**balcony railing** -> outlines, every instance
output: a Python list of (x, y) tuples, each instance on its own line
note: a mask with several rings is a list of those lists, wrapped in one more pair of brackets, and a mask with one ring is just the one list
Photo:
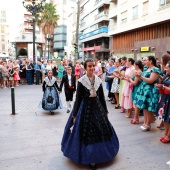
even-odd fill
[(108, 11), (104, 11), (100, 13), (95, 16), (95, 20), (96, 20), (102, 17), (108, 17)]

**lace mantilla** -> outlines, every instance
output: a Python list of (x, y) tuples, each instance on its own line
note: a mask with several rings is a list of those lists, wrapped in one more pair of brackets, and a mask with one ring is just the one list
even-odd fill
[(44, 81), (45, 81), (47, 86), (53, 86), (56, 81), (56, 78), (52, 76), (52, 79), (49, 79), (49, 77), (45, 77)]
[[(84, 86), (89, 90), (91, 90), (92, 86), (91, 87), (91, 83), (88, 77), (86, 76), (88, 75), (85, 75), (81, 77), (78, 81), (82, 83), (83, 87)], [(95, 77), (95, 81), (94, 79), (95, 83), (94, 81), (94, 87), (96, 91), (97, 91), (99, 87), (102, 82), (102, 81), (98, 76), (94, 75)]]

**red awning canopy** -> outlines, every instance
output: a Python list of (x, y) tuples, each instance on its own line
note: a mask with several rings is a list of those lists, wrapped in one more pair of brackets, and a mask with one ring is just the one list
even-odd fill
[(101, 46), (95, 46), (93, 47), (83, 48), (82, 51), (90, 51), (99, 50), (103, 47)]

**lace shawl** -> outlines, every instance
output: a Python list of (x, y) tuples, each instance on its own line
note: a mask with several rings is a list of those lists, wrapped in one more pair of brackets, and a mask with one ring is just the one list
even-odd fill
[[(91, 83), (87, 75), (85, 75), (81, 77), (78, 81), (82, 83), (83, 87), (84, 86), (89, 90), (92, 88)], [(94, 81), (94, 87), (96, 91), (97, 91), (100, 86), (100, 85), (102, 82), (102, 81), (98, 76), (94, 75), (95, 77), (95, 81), (94, 79), (95, 83)]]
[(44, 81), (45, 81), (47, 86), (53, 86), (55, 84), (56, 80), (56, 78), (52, 76), (52, 79), (49, 79), (49, 77), (45, 77)]

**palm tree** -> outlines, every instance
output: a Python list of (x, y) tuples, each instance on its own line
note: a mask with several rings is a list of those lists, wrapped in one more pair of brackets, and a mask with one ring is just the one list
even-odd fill
[[(59, 15), (57, 15), (56, 6), (51, 3), (46, 3), (43, 10), (40, 14), (37, 14), (36, 18), (36, 22), (40, 28), (41, 28), (43, 33), (45, 36), (46, 37), (47, 35), (50, 36), (53, 34), (54, 30), (54, 29), (57, 25), (57, 21), (59, 20)], [(46, 47), (45, 49), (45, 56), (46, 54)], [(40, 20), (38, 19), (41, 18)], [(47, 42), (47, 39), (46, 40)]]

